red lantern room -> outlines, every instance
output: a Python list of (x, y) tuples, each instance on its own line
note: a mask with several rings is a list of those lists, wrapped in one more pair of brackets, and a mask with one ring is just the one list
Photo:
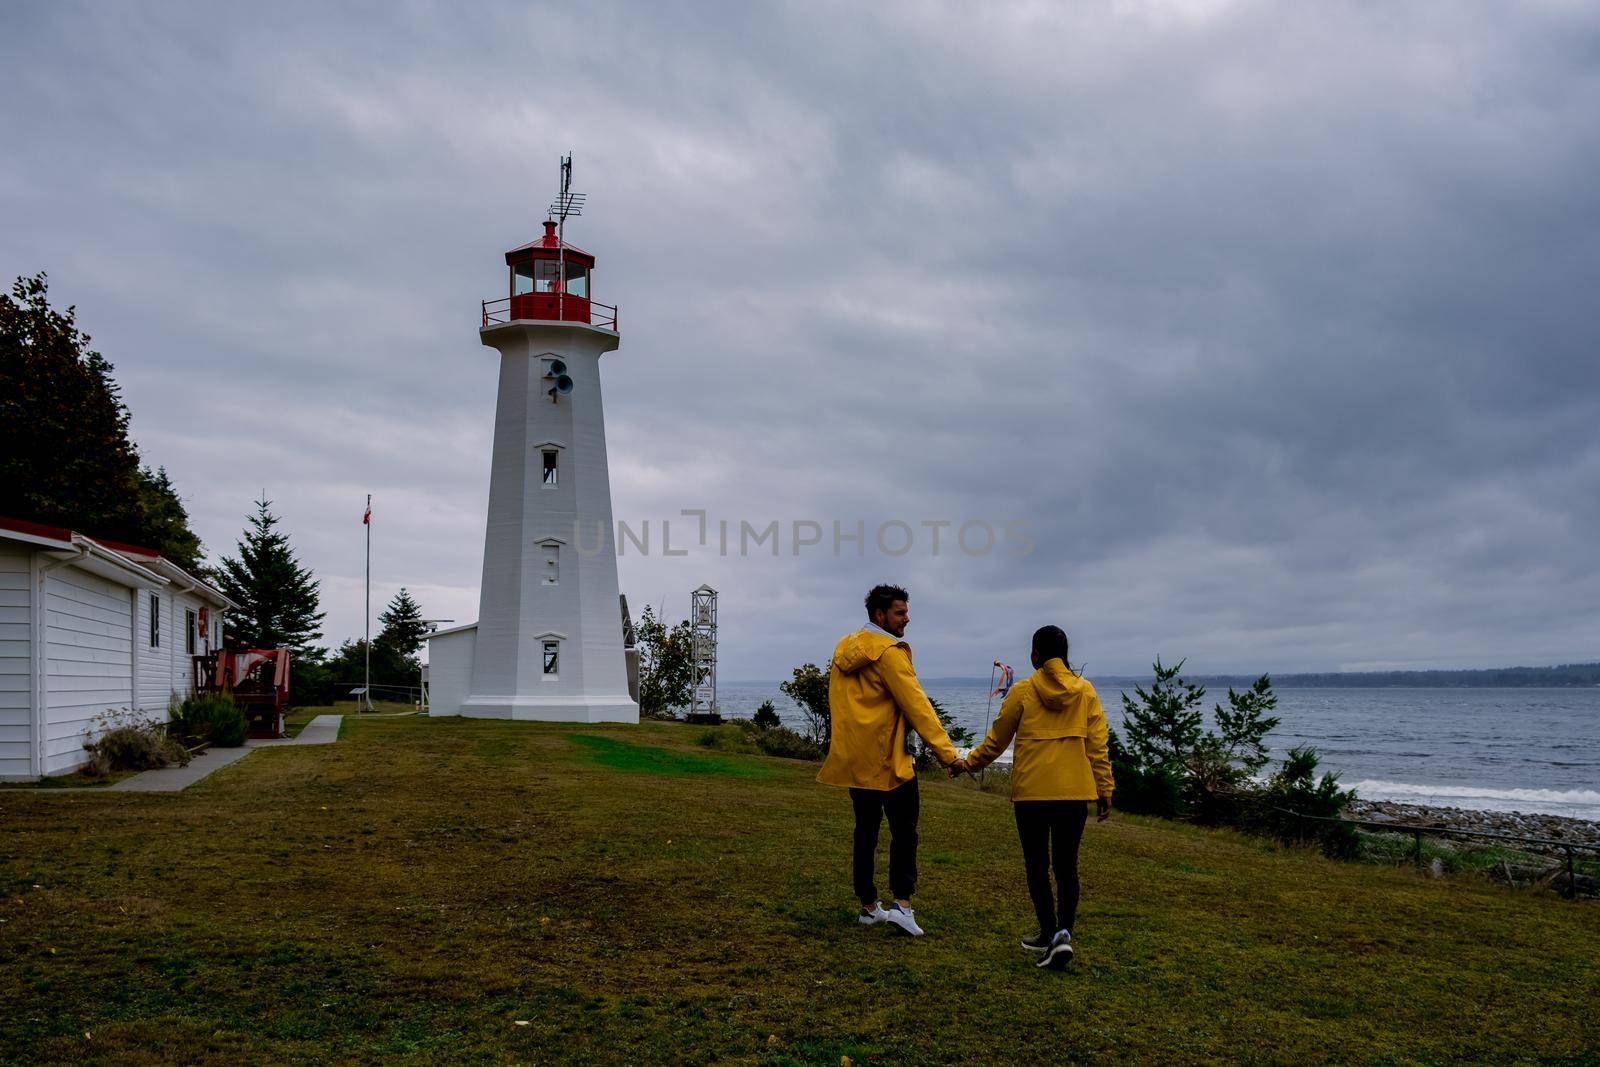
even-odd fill
[(591, 282), (595, 260), (593, 255), (559, 239), (555, 220), (545, 220), (543, 237), (505, 253), (509, 277), (509, 295), (505, 300), (484, 301), (484, 327), (516, 320), (562, 321), (616, 330), (616, 307), (591, 300)]

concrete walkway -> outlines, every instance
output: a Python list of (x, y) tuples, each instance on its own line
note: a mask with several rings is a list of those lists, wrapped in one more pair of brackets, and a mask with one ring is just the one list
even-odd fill
[(165, 792), (179, 791), (223, 768), (237, 762), (255, 750), (290, 746), (334, 743), (338, 739), (342, 715), (322, 714), (310, 721), (294, 739), (250, 739), (240, 748), (210, 748), (192, 759), (188, 766), (163, 768), (141, 772), (107, 787), (91, 787), (83, 791), (105, 792), (114, 791)]

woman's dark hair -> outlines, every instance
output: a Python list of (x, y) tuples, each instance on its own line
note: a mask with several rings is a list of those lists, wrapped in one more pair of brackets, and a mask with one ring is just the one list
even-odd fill
[(1038, 629), (1034, 634), (1032, 640), (1032, 650), (1037, 656), (1041, 666), (1050, 659), (1059, 658), (1070, 668), (1068, 637), (1061, 628), (1053, 625), (1048, 625)]
[(887, 611), (895, 601), (909, 601), (909, 595), (907, 591), (897, 586), (885, 584), (880, 584), (871, 589), (864, 600), (869, 619), (874, 612), (881, 611)]

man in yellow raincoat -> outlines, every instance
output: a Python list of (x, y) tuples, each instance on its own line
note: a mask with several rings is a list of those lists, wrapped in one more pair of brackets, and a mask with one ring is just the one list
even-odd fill
[[(831, 731), (829, 749), (817, 781), (849, 789), (854, 808), (853, 885), (861, 906), (859, 921), (868, 925), (886, 921), (907, 934), (922, 935), (909, 900), (915, 888), (919, 798), (913, 761), (906, 744), (907, 725), (921, 736), (944, 766), (956, 762), (957, 753), (913, 671), (910, 646), (903, 639), (909, 616), (907, 591), (896, 586), (878, 585), (865, 597), (868, 625), (839, 639), (831, 660), (829, 684)], [(895, 901), (889, 909), (883, 908), (873, 879), (879, 828), (886, 815), (890, 826), (890, 887)]]

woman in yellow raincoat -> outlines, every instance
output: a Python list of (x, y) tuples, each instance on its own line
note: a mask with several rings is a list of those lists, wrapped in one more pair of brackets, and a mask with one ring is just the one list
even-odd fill
[[(1067, 635), (1057, 626), (1043, 626), (1033, 636), (1031, 655), (1035, 673), (1011, 688), (987, 737), (964, 759), (951, 767), (952, 776), (986, 767), (1015, 740), (1012, 767), (1012, 798), (1029, 890), (1039, 924), (1039, 934), (1022, 939), (1022, 947), (1042, 954), (1039, 967), (1063, 967), (1073, 956), (1071, 932), (1079, 899), (1078, 852), (1087, 817), (1087, 802), (1095, 801), (1100, 822), (1109, 817), (1114, 784), (1109, 759), (1105, 715), (1093, 686), (1069, 668)], [(1051, 891), (1050, 870), (1053, 865), (1060, 904)]]

